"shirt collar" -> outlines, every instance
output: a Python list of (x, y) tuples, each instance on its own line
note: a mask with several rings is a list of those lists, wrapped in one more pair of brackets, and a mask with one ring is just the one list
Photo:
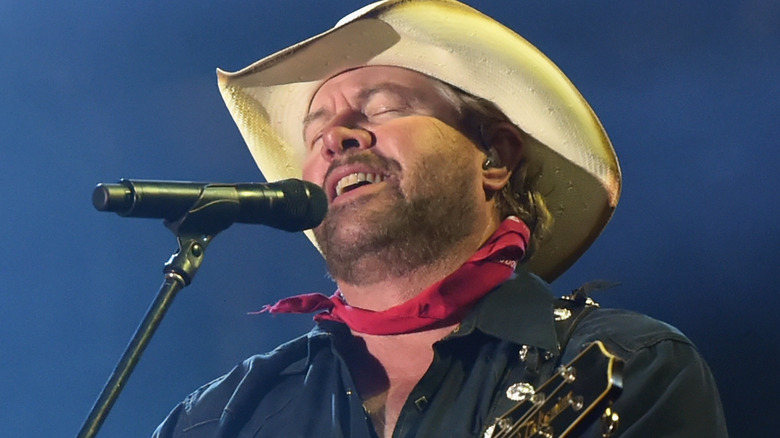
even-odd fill
[[(554, 320), (554, 299), (548, 284), (536, 276), (523, 270), (518, 270), (517, 275), (499, 286), (478, 303), (461, 323), (456, 331), (448, 337), (453, 338), (466, 336), (477, 330), (494, 337), (522, 345), (534, 346), (558, 355), (560, 351)], [(345, 324), (331, 321), (321, 321), (307, 335), (308, 340), (307, 354), (287, 367), (282, 374), (293, 374), (303, 372), (311, 362), (314, 353), (322, 346), (331, 344), (331, 336), (349, 336), (349, 329)]]
[(462, 322), (457, 332), (451, 336), (456, 337), (468, 335), (476, 329), (486, 334), (522, 345), (534, 346), (559, 355), (559, 348), (554, 319), (554, 299), (548, 284), (534, 275), (524, 271), (519, 271), (516, 277), (505, 282), (481, 300)]
[(320, 349), (331, 344), (332, 336), (348, 330), (345, 325), (328, 321), (325, 324), (321, 323), (315, 326), (305, 335), (280, 346), (267, 356), (283, 354), (291, 354), (288, 360), (289, 364), (281, 370), (280, 375), (287, 375), (300, 374), (306, 371), (312, 362), (314, 357)]

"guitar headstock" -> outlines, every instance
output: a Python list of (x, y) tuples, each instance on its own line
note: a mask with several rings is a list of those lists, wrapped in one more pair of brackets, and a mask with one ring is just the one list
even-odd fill
[(602, 421), (602, 435), (607, 438), (615, 432), (619, 419), (618, 414), (611, 411), (611, 403), (622, 388), (622, 361), (607, 351), (602, 342), (596, 341), (586, 347), (572, 362), (559, 368), (553, 376), (538, 388), (534, 389), (527, 382), (511, 386), (507, 394), (519, 403), (498, 419), (485, 431), (484, 438), (536, 437), (553, 438), (574, 437), (600, 417)]

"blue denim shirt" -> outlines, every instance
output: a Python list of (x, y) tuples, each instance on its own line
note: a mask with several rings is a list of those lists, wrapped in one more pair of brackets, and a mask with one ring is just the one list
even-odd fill
[[(561, 301), (553, 298), (546, 284), (531, 274), (523, 274), (494, 290), (474, 308), (455, 331), (434, 345), (434, 361), (406, 400), (392, 437), (482, 437), (490, 423), (515, 403), (507, 398), (506, 391), (511, 384), (529, 379), (529, 360), (521, 351), (536, 352), (537, 365), (546, 361), (566, 363), (593, 341), (601, 340), (609, 351), (623, 360), (623, 389), (611, 408), (620, 415), (617, 437), (726, 437), (727, 433), (721, 403), (711, 373), (691, 342), (676, 329), (646, 316), (622, 310), (595, 308), (583, 315), (561, 352), (554, 314)], [(153, 434), (155, 438), (256, 437), (329, 437), (372, 438), (376, 436), (349, 370), (339, 350), (340, 339), (351, 336), (347, 327), (335, 322), (323, 322), (306, 335), (282, 345), (270, 353), (253, 356), (222, 377), (198, 389), (179, 404)], [(601, 437), (600, 425), (597, 421), (582, 436)]]

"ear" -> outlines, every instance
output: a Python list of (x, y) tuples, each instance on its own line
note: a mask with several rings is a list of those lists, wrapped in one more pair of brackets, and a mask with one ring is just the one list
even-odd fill
[(495, 152), (489, 152), (498, 156), (498, 165), (490, 166), (483, 170), (483, 185), (487, 193), (497, 192), (502, 189), (509, 181), (514, 170), (519, 164), (523, 155), (523, 139), (521, 131), (511, 123), (507, 122), (499, 122), (493, 124), (483, 131), (483, 141), (486, 148)]

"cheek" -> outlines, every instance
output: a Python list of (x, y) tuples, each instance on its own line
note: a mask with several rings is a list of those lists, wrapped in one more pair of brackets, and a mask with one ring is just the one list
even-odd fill
[(437, 119), (429, 117), (416, 120), (415, 124), (404, 129), (396, 129), (400, 134), (394, 139), (395, 153), (400, 157), (409, 157), (413, 159), (427, 159), (433, 156), (439, 156), (448, 157), (448, 161), (457, 161), (462, 165), (468, 162), (479, 161), (480, 148), (458, 130)]
[(324, 177), (328, 167), (328, 163), (324, 161), (318, 153), (309, 153), (304, 160), (302, 168), (302, 179), (321, 185), (324, 183)]
[[(473, 142), (457, 130), (437, 119), (427, 119), (417, 120), (419, 123), (395, 130), (398, 134), (390, 141), (384, 143), (388, 149), (393, 149), (387, 153), (394, 156), (400, 163), (404, 171), (412, 173), (418, 178), (425, 178), (425, 185), (447, 185), (452, 183), (451, 178), (463, 179), (466, 174), (470, 179), (479, 177), (483, 154)], [(401, 189), (406, 193), (413, 189), (413, 185), (421, 183), (413, 178), (404, 178), (401, 182)], [(478, 183), (474, 187), (481, 187)]]

